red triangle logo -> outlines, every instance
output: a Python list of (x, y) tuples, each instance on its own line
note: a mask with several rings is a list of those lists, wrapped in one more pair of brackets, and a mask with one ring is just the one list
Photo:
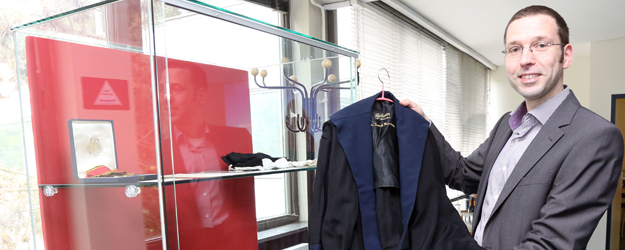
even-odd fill
[(122, 105), (122, 104), (112, 88), (108, 82), (109, 81), (104, 81), (104, 83), (93, 105)]

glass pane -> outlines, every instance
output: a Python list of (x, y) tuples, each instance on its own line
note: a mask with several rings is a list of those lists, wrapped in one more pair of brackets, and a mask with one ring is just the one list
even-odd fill
[[(101, 4), (82, 10), (23, 27), (15, 32), (16, 49), (19, 71), (18, 76), (22, 98), (21, 104), (29, 172), (37, 176), (29, 181), (33, 216), (36, 229), (43, 238), (43, 249), (131, 249), (162, 248), (161, 226), (158, 187), (154, 184), (139, 184), (140, 179), (154, 179), (158, 173), (156, 151), (154, 117), (149, 53), (143, 53), (147, 43), (147, 3), (135, 0)], [(141, 192), (132, 198), (132, 192)]]
[[(160, 112), (163, 143), (164, 172), (175, 177), (174, 185), (165, 187), (166, 191), (168, 226), (168, 232), (170, 248), (195, 249), (208, 245), (221, 249), (257, 249), (257, 220), (283, 215), (291, 214), (291, 206), (301, 205), (289, 199), (292, 187), (285, 185), (285, 175), (268, 175), (256, 178), (245, 178), (209, 181), (201, 181), (202, 176), (230, 171), (229, 166), (223, 159), (233, 152), (248, 154), (261, 152), (274, 157), (285, 157), (292, 161), (315, 160), (317, 145), (321, 135), (321, 126), (332, 114), (351, 102), (351, 88), (353, 74), (349, 71), (339, 71), (340, 63), (348, 68), (356, 63), (351, 58), (216, 18), (166, 4), (156, 4), (155, 9), (155, 43), (157, 58)], [(180, 177), (198, 176), (195, 182), (181, 182)], [(298, 194), (299, 199), (308, 200), (305, 191)], [(287, 80), (294, 75), (295, 82)]]

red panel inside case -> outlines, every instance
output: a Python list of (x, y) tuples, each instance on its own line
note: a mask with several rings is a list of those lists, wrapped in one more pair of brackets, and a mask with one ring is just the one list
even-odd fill
[[(137, 174), (157, 174), (156, 150), (162, 150), (163, 174), (226, 170), (225, 163), (218, 159), (211, 159), (210, 164), (188, 164), (191, 160), (177, 140), (170, 137), (177, 122), (169, 114), (173, 110), (163, 94), (161, 101), (160, 120), (162, 145), (155, 146), (153, 94), (149, 56), (144, 54), (27, 36), (26, 43), (27, 64), (38, 179), (40, 185), (80, 183), (74, 175), (67, 120), (74, 119), (112, 120), (114, 124), (115, 144), (118, 169)], [(124, 187), (88, 188), (59, 188), (58, 193), (51, 197), (40, 195), (41, 211), (46, 249), (162, 249), (161, 223), (158, 204), (159, 194), (156, 187), (143, 187), (136, 198), (125, 197)], [(256, 249), (257, 243), (253, 177), (238, 179), (183, 183), (173, 185), (165, 185), (165, 200), (169, 249), (206, 249)], [(248, 77), (245, 71), (171, 59), (158, 58), (157, 65), (163, 69), (167, 65), (180, 64), (201, 69), (206, 74), (205, 99), (197, 108), (202, 110), (202, 121), (208, 129), (206, 137), (212, 146), (212, 153), (221, 156), (231, 152), (252, 153), (252, 145)], [(159, 80), (159, 88), (167, 88), (166, 81)]]

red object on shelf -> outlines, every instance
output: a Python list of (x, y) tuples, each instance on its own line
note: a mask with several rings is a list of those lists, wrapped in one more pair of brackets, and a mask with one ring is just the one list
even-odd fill
[[(38, 180), (40, 185), (65, 184), (79, 184), (74, 176), (67, 124), (68, 119), (96, 119), (113, 120), (119, 170), (141, 174), (156, 174), (156, 162), (150, 57), (143, 54), (34, 37), (26, 37), (26, 53)], [(159, 195), (157, 187), (141, 187), (141, 194), (134, 199), (124, 196), (124, 187), (91, 188), (61, 188), (53, 197), (45, 197), (40, 191), (40, 201), (45, 249), (162, 249), (160, 217), (158, 203)], [(209, 246), (215, 249), (257, 249), (254, 185), (254, 178), (248, 178), (180, 184), (173, 185), (164, 186), (169, 249), (186, 249), (203, 249)], [(216, 153), (224, 155), (231, 152), (252, 152), (251, 123), (249, 104), (248, 75), (244, 71), (196, 63), (189, 63), (201, 67), (209, 77), (208, 87), (210, 96), (205, 104), (205, 119), (210, 128), (211, 140), (216, 145)], [(189, 171), (183, 167), (184, 157), (176, 152), (170, 152), (172, 141), (161, 134), (163, 167), (166, 174), (181, 173)], [(201, 224), (204, 210), (217, 217), (211, 225)], [(161, 110), (161, 127), (165, 134), (169, 134), (167, 115)], [(203, 170), (225, 170), (225, 163), (221, 162), (216, 165)], [(208, 193), (209, 204), (196, 195)]]

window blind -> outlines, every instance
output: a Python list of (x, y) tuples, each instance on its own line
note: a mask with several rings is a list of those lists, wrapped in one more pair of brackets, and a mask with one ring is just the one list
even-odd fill
[[(352, 38), (339, 40), (339, 44), (359, 51), (361, 63), (359, 85), (357, 89), (359, 99), (368, 97), (381, 91), (382, 85), (378, 77), (385, 83), (385, 90), (391, 91), (400, 100), (406, 98), (413, 100), (421, 106), (454, 148), (466, 155), (470, 154), (486, 137), (487, 106), (489, 85), (489, 69), (478, 61), (433, 35), (397, 12), (392, 11), (382, 3), (377, 2), (360, 5), (355, 5), (351, 8), (339, 9), (339, 16), (348, 15), (350, 24), (338, 32), (344, 32)], [(386, 74), (382, 69), (389, 70), (390, 80)], [(351, 44), (341, 44), (342, 40)]]
[[(381, 92), (382, 86), (378, 76), (385, 82), (385, 90), (391, 91), (399, 100), (407, 98), (419, 104), (452, 146), (466, 156), (479, 146), (486, 139), (487, 133), (486, 122), (489, 85), (489, 69), (475, 59), (440, 39), (401, 14), (381, 2), (353, 6), (339, 11), (338, 15), (348, 15), (350, 22), (348, 30), (339, 30), (339, 44), (359, 51), (361, 63), (359, 85), (357, 89), (359, 100)], [(345, 40), (350, 44), (341, 44), (341, 32), (353, 37)], [(460, 192), (447, 192), (450, 197), (459, 196)], [(390, 74), (390, 79), (386, 76), (385, 68)]]

